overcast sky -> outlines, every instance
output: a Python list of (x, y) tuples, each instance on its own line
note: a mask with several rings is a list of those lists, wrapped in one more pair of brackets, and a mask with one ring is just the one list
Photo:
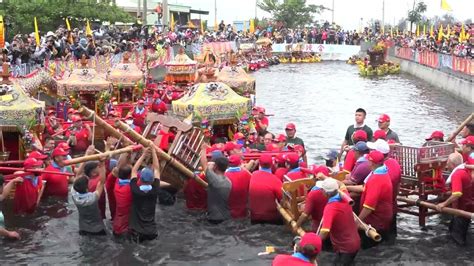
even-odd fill
[[(195, 9), (209, 10), (210, 14), (208, 18), (202, 17), (205, 19), (214, 20), (214, 1), (217, 1), (217, 19), (229, 22), (236, 20), (246, 20), (254, 16), (256, 0), (167, 0), (171, 4), (179, 4), (191, 6)], [(371, 19), (382, 19), (382, 4), (383, 0), (334, 0), (335, 4), (335, 22), (346, 28), (358, 29), (362, 17), (364, 25)], [(413, 0), (385, 0), (385, 20), (387, 24), (398, 23), (399, 19), (406, 16), (408, 10), (413, 4)], [(460, 20), (473, 19), (474, 13), (474, 0), (447, 0), (448, 4), (452, 7), (453, 11), (450, 13)], [(448, 11), (441, 10), (440, 5), (441, 0), (425, 0), (428, 9), (425, 15), (429, 17), (436, 15), (441, 16)], [(307, 3), (314, 4), (320, 4), (330, 8), (332, 7), (332, 0), (307, 0)], [(326, 11), (315, 17), (318, 19), (326, 19), (331, 22), (331, 11)], [(261, 10), (257, 10), (257, 17), (269, 17), (269, 14)]]

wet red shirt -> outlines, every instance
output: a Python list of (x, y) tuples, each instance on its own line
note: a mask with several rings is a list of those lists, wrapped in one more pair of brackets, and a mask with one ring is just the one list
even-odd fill
[(316, 232), (318, 228), (321, 221), (322, 215), (323, 217), (323, 212), (328, 200), (324, 195), (322, 189), (317, 187), (313, 187), (313, 188), (307, 195), (305, 204), (304, 213), (311, 216), (312, 218), (312, 227), (314, 232)]
[[(98, 201), (98, 204), (101, 215), (103, 219), (106, 219), (105, 210), (106, 212), (106, 204), (105, 193), (102, 193)], [(95, 191), (99, 181), (100, 179), (97, 175), (97, 177), (89, 179), (88, 186), (88, 190), (91, 192)], [(104, 185), (105, 187), (105, 184)]]
[(250, 180), (249, 191), (249, 205), (251, 220), (258, 221), (267, 221), (271, 222), (280, 220), (280, 215), (276, 207), (275, 199), (281, 200), (282, 196), (282, 183), (273, 173), (262, 170), (253, 172)]
[(388, 158), (384, 163), (388, 170), (388, 173), (390, 177), (392, 183), (393, 195), (393, 208), (394, 214), (397, 213), (397, 202), (396, 198), (398, 194), (399, 189), (401, 180), (401, 167), (397, 160), (396, 160), (392, 158)]
[(224, 175), (231, 181), (231, 189), (228, 200), (229, 207), (231, 214), (232, 218), (243, 218), (247, 216), (247, 203), (251, 174), (245, 169), (238, 167), (229, 167)]
[(108, 205), (109, 203), (109, 208), (112, 220), (115, 218), (116, 205), (115, 194), (114, 195), (115, 183), (117, 182), (117, 178), (111, 173), (113, 172), (109, 172), (107, 175), (105, 187), (107, 195)]
[(23, 177), (24, 182), (16, 184), (15, 192), (14, 205), (14, 212), (17, 214), (29, 213), (33, 213), (36, 209), (39, 192), (42, 187), (42, 177), (40, 176), (35, 177), (32, 175)]
[(371, 214), (365, 218), (365, 222), (373, 226), (377, 230), (385, 231), (389, 229), (391, 225), (393, 214), (393, 193), (391, 180), (386, 167), (379, 167), (368, 177), (361, 198), (361, 211), (363, 207), (373, 210)]
[[(263, 117), (260, 121), (260, 123), (266, 125), (268, 129), (269, 124), (269, 121), (267, 117)], [(262, 129), (257, 121), (256, 120), (255, 127), (256, 131), (258, 132), (262, 131)]]
[(116, 201), (116, 207), (115, 216), (113, 222), (113, 230), (114, 234), (122, 234), (128, 232), (129, 218), (130, 209), (132, 202), (132, 197), (129, 180), (123, 180), (117, 179), (117, 181), (115, 184), (114, 193)]
[(144, 128), (145, 126), (145, 121), (147, 114), (147, 110), (144, 106), (144, 109), (140, 111), (139, 111), (136, 106), (135, 108), (134, 106), (132, 115), (133, 119), (133, 124), (141, 128)]
[[(186, 207), (189, 209), (202, 210), (207, 210), (207, 191), (199, 184), (193, 179), (188, 179), (185, 185), (183, 190), (185, 198), (186, 203)], [(199, 176), (202, 180), (206, 180), (205, 176), (202, 172)]]
[(459, 195), (458, 201), (454, 203), (454, 207), (462, 210), (469, 211), (474, 211), (474, 208), (472, 200), (472, 185), (473, 183), (470, 172), (472, 170), (466, 169), (458, 169), (451, 175), (451, 191), (453, 195)]
[(284, 180), (284, 174), (285, 176), (288, 172), (288, 168), (284, 167), (280, 167), (275, 170), (275, 175), (279, 180), (283, 182)]
[(167, 110), (167, 108), (165, 102), (159, 99), (154, 99), (153, 103), (152, 101), (151, 109), (152, 111), (160, 114), (164, 114)]
[[(67, 197), (68, 195), (68, 176), (64, 175), (55, 174), (51, 174), (47, 173), (49, 174), (43, 174), (41, 179), (47, 182), (45, 186), (44, 195), (45, 196), (50, 196)], [(49, 166), (44, 169), (47, 171), (56, 172), (60, 173), (61, 172), (66, 172), (66, 170), (60, 170), (59, 168), (55, 168), (52, 163)]]
[(286, 255), (280, 254), (275, 257), (272, 263), (272, 266), (311, 266), (318, 265), (312, 263), (293, 256), (291, 255)]
[(345, 158), (343, 166), (343, 170), (348, 171), (346, 172), (351, 172), (353, 169), (357, 160), (356, 161), (355, 154), (354, 149), (353, 151), (352, 149), (348, 151)]
[(321, 228), (321, 232), (328, 232), (330, 237), (331, 242), (335, 251), (342, 253), (356, 253), (360, 248), (360, 239), (357, 226), (354, 219), (352, 209), (348, 203), (341, 200), (337, 200), (333, 197), (327, 202), (323, 215), (323, 220)]
[(67, 133), (68, 137), (71, 133), (74, 133), (75, 134), (76, 142), (75, 146), (71, 147), (76, 151), (86, 151), (89, 145), (90, 145), (89, 136), (89, 130), (84, 127), (83, 127), (79, 130)]

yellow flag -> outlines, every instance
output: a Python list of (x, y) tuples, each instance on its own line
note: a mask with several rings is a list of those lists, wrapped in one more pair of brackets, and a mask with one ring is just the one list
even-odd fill
[(460, 37), (459, 38), (460, 42), (462, 42), (466, 40), (467, 40), (466, 35), (464, 24), (463, 23), (461, 29), (460, 33)]
[(423, 27), (423, 36), (427, 35), (426, 34), (426, 24), (424, 24)]
[(195, 28), (195, 26), (190, 19), (188, 22), (188, 27), (193, 28)]
[(448, 4), (446, 0), (441, 0), (441, 9), (444, 10), (448, 11), (452, 11), (452, 9), (450, 5)]
[(71, 28), (70, 23), (67, 17), (65, 20), (65, 21), (67, 28), (68, 31), (71, 31)]
[(200, 27), (201, 33), (204, 33), (204, 24), (202, 19), (200, 22)]
[(255, 31), (254, 19), (251, 19), (250, 22), (250, 30), (249, 28), (250, 33), (254, 33)]
[(40, 39), (38, 27), (37, 20), (35, 16), (34, 18), (34, 22), (35, 34), (35, 38), (37, 47), (41, 46), (40, 45)]
[(449, 38), (451, 33), (450, 29), (450, 25), (448, 23), (447, 28), (447, 35), (446, 33), (445, 37)]
[(434, 24), (432, 24), (430, 28), (430, 37), (434, 38)]
[(416, 35), (418, 38), (420, 35), (420, 29), (419, 24), (417, 24)]
[(93, 35), (90, 25), (89, 20), (87, 20), (86, 23), (86, 36), (93, 36)]
[(443, 35), (443, 27), (441, 23), (440, 26), (440, 27), (438, 31), (438, 41), (442, 41), (443, 37), (444, 33)]
[(4, 27), (3, 18), (4, 17), (0, 16), (0, 49), (3, 49), (5, 46), (5, 42)]
[(174, 18), (174, 14), (171, 15), (170, 28), (173, 33), (174, 31), (175, 22)]

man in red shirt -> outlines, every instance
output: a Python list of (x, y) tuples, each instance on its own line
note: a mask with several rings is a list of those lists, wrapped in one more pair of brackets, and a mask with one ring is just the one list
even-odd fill
[(467, 136), (467, 137), (460, 142), (460, 143), (462, 146), (462, 151), (463, 161), (466, 162), (469, 156), (473, 151), (474, 153), (474, 136)]
[(301, 239), (301, 240), (296, 246), (294, 254), (290, 255), (285, 255), (281, 254), (276, 256), (272, 262), (272, 266), (312, 266), (317, 265), (317, 255), (321, 252), (322, 246), (322, 240), (317, 234), (313, 233), (306, 233)]
[(73, 124), (72, 130), (68, 130), (66, 134), (67, 137), (70, 137), (71, 151), (73, 155), (82, 154), (85, 152), (91, 143), (92, 138), (92, 134), (91, 129), (89, 125), (83, 125), (82, 118), (78, 115), (72, 116)]
[[(315, 186), (310, 190), (306, 197), (304, 209), (297, 222), (297, 227), (299, 227), (306, 221), (308, 217), (312, 217), (312, 231), (317, 232), (323, 215), (324, 208), (328, 200), (320, 186), (322, 184), (318, 181)], [(324, 166), (314, 166), (309, 172), (315, 176), (321, 173), (326, 176), (329, 176), (329, 169)]]
[(137, 106), (132, 109), (132, 113), (131, 114), (133, 118), (133, 124), (143, 129), (145, 128), (145, 121), (147, 114), (147, 110), (145, 107), (145, 103), (143, 99), (139, 99), (137, 103)]
[(340, 195), (338, 182), (332, 178), (327, 178), (323, 181), (319, 181), (321, 189), (323, 195), (328, 201), (324, 208), (321, 227), (319, 234), (323, 240), (330, 236), (330, 239), (336, 254), (334, 265), (352, 265), (360, 247), (360, 238), (358, 232), (357, 226), (354, 219), (351, 206)]
[(151, 110), (159, 114), (165, 114), (167, 110), (166, 104), (165, 103), (161, 98), (159, 94), (155, 92), (153, 95), (153, 99), (151, 107)]
[(255, 128), (257, 132), (257, 133), (261, 134), (267, 131), (269, 125), (269, 121), (267, 117), (265, 115), (265, 108), (261, 107), (254, 107), (252, 112), (255, 118)]
[(241, 159), (239, 155), (234, 154), (229, 157), (229, 166), (225, 172), (225, 176), (230, 180), (232, 185), (228, 201), (229, 207), (231, 214), (232, 218), (245, 218), (247, 215), (247, 202), (249, 189), (249, 185), (251, 176), (250, 172), (241, 166)]
[[(184, 193), (186, 203), (186, 207), (191, 210), (207, 210), (207, 193), (206, 189), (201, 186), (195, 179), (187, 179), (185, 183), (183, 191)], [(207, 181), (205, 175), (202, 171), (202, 173), (197, 174), (197, 178)]]
[(427, 141), (435, 141), (444, 142), (444, 133), (442, 131), (436, 130), (431, 133), (431, 135), (424, 139)]
[[(392, 222), (393, 212), (393, 194), (392, 183), (387, 168), (384, 164), (384, 154), (377, 150), (373, 150), (367, 155), (372, 172), (366, 179), (361, 198), (361, 202), (359, 218), (376, 229), (382, 237), (383, 240), (388, 237)], [(362, 238), (362, 248), (368, 248), (377, 244), (378, 243), (367, 237), (363, 233)]]
[(276, 166), (275, 164), (276, 169), (274, 173), (277, 178), (283, 182), (284, 176), (285, 175), (288, 173), (288, 169), (286, 166), (286, 155), (283, 153), (279, 153), (275, 156), (275, 160)]
[(242, 145), (234, 143), (235, 142), (227, 142), (224, 146), (224, 151), (228, 156), (236, 154), (241, 154), (242, 152)]
[[(457, 168), (453, 173), (450, 180), (451, 190), (451, 196), (445, 201), (438, 204), (437, 209), (441, 212), (446, 207), (451, 205), (455, 208), (470, 212), (474, 212), (473, 191), (472, 189), (474, 177), (474, 151), (468, 157), (464, 168)], [(453, 216), (449, 229), (451, 236), (457, 244), (465, 246), (467, 233), (471, 220), (458, 216)]]
[[(42, 175), (42, 180), (46, 181), (44, 193), (45, 196), (55, 196), (63, 198), (67, 198), (68, 194), (68, 187), (69, 181), (68, 176), (59, 174), (46, 173)], [(63, 163), (69, 153), (60, 148), (55, 148), (51, 155), (52, 160), (50, 165), (44, 169), (47, 171), (62, 173), (66, 172), (66, 169)]]
[[(33, 173), (29, 173), (29, 175), (23, 177), (23, 182), (17, 183), (15, 191), (14, 204), (14, 212), (17, 214), (21, 214), (25, 213), (29, 214), (34, 212), (42, 194), (44, 189), (42, 182), (41, 176), (37, 174)], [(41, 168), (39, 167), (43, 166), (43, 161), (35, 158), (29, 158), (24, 161), (23, 166), (26, 173), (30, 169)], [(45, 158), (48, 156), (37, 156), (40, 157)], [(18, 171), (17, 173), (23, 173), (23, 171)]]
[(57, 122), (56, 113), (54, 110), (48, 110), (46, 119), (45, 120), (45, 129), (47, 134), (50, 135), (50, 136), (55, 134), (56, 132), (60, 127), (59, 123)]
[(251, 220), (254, 223), (281, 223), (281, 217), (276, 207), (275, 200), (281, 200), (282, 196), (282, 182), (273, 174), (271, 170), (273, 162), (271, 155), (267, 154), (262, 154), (259, 159), (260, 169), (252, 173), (249, 186), (249, 205)]
[(125, 235), (128, 231), (129, 217), (130, 209), (132, 201), (132, 196), (131, 192), (130, 183), (132, 168), (129, 162), (129, 154), (122, 154), (120, 157), (116, 167), (112, 170), (110, 174), (118, 177), (117, 181), (114, 188), (115, 202), (116, 207), (115, 210), (115, 215), (113, 221), (113, 235), (118, 236)]
[[(343, 171), (350, 173), (353, 169), (355, 165), (357, 159), (355, 157), (355, 152), (351, 149), (349, 149), (344, 160)], [(357, 130), (352, 134), (352, 139), (353, 143), (356, 143), (360, 141), (367, 142), (368, 138), (366, 131), (362, 130)]]
[(286, 156), (286, 164), (288, 169), (289, 169), (287, 174), (288, 178), (293, 181), (299, 179), (306, 178), (306, 174), (305, 173), (301, 171), (301, 169), (299, 165), (300, 159), (299, 155), (296, 153), (288, 153)]

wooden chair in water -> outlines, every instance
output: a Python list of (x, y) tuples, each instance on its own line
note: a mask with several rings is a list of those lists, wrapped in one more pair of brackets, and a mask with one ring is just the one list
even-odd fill
[(288, 210), (293, 220), (297, 221), (303, 210), (299, 207), (304, 206), (304, 202), (307, 195), (309, 189), (315, 185), (316, 180), (313, 178), (308, 178), (292, 181), (285, 175), (285, 181), (282, 186), (283, 194), (282, 201), (282, 207)]

